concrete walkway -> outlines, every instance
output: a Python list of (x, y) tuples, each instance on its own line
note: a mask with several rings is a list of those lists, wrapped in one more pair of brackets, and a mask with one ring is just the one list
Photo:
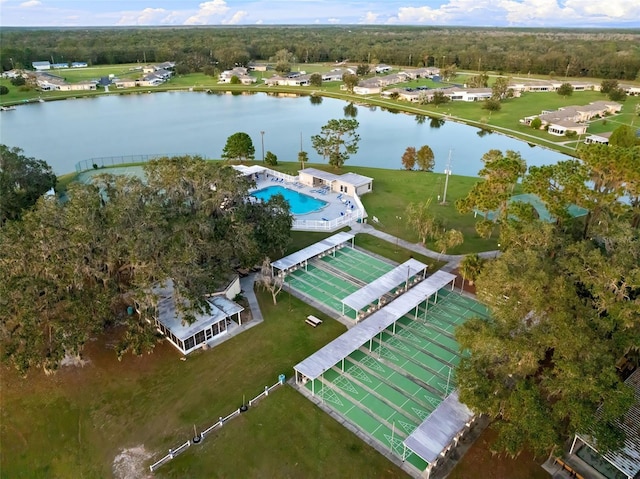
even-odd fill
[(254, 287), (256, 281), (257, 273), (252, 273), (244, 277), (240, 278), (240, 282), (242, 294), (247, 300), (252, 314), (252, 321), (255, 321), (256, 324), (263, 321), (263, 317), (255, 294)]
[[(440, 261), (445, 261), (447, 264), (440, 269), (449, 272), (455, 270), (466, 255), (454, 255), (440, 254), (426, 248), (421, 244), (417, 243), (412, 243), (382, 231), (378, 230), (372, 225), (365, 223), (355, 223), (351, 225), (351, 231), (356, 234), (359, 233), (366, 233), (381, 239), (390, 243), (396, 244), (406, 249), (433, 259)], [(500, 255), (500, 251), (495, 250), (478, 253), (480, 257), (485, 259), (494, 258)]]

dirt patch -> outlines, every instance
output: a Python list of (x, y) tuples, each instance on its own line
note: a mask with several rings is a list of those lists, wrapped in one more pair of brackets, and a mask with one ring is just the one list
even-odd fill
[(145, 463), (151, 458), (152, 454), (147, 451), (142, 445), (131, 448), (122, 450), (115, 458), (113, 464), (113, 470), (114, 478), (119, 479), (146, 479), (154, 477), (149, 471)]

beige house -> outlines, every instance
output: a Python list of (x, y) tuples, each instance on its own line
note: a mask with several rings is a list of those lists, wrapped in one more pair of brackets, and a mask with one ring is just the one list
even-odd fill
[(588, 125), (587, 122), (595, 118), (601, 117), (617, 113), (621, 111), (622, 107), (620, 103), (609, 101), (596, 101), (587, 105), (579, 106), (572, 106), (564, 107), (554, 111), (544, 111), (539, 115), (533, 115), (520, 120), (521, 123), (528, 125), (537, 117), (542, 121), (541, 128), (546, 128), (550, 134), (558, 136), (564, 135), (569, 131), (573, 131), (580, 135), (586, 133)]
[(299, 171), (299, 182), (307, 186), (317, 188), (328, 187), (330, 191), (345, 194), (349, 196), (356, 194), (360, 196), (372, 191), (372, 185), (373, 179), (365, 176), (353, 173), (347, 173), (342, 175), (338, 175), (313, 168), (306, 168)]
[(249, 75), (247, 68), (241, 67), (235, 67), (234, 69), (228, 70), (223, 71), (219, 76), (218, 83), (231, 83), (232, 77), (237, 77), (241, 84), (245, 85), (249, 85), (257, 82), (256, 78)]

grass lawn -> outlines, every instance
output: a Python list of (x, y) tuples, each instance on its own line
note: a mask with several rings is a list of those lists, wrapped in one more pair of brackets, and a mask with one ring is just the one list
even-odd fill
[[(237, 408), (245, 394), (248, 399), (276, 381), (279, 373), (292, 374), (292, 366), (345, 331), (344, 325), (327, 318), (304, 303), (283, 293), (278, 306), (274, 307), (268, 294), (258, 293), (266, 321), (211, 350), (190, 355), (187, 361), (180, 361), (178, 353), (166, 343), (159, 344), (153, 354), (140, 357), (127, 356), (119, 363), (114, 352), (106, 347), (114, 338), (101, 338), (88, 344), (85, 353), (91, 363), (83, 368), (64, 368), (50, 378), (35, 370), (25, 381), (3, 365), (0, 430), (1, 478), (110, 477), (113, 459), (122, 449), (143, 445), (157, 459), (193, 435), (194, 424), (201, 429)], [(184, 477), (187, 469), (197, 477), (283, 477), (282, 470), (289, 471), (288, 477), (342, 477), (345, 471), (362, 470), (362, 477), (404, 477), (402, 473), (328, 416), (316, 410), (307, 400), (287, 387), (279, 389), (246, 414), (225, 425), (219, 437), (217, 432), (172, 464), (164, 466), (158, 474), (169, 477)], [(320, 328), (311, 328), (302, 321), (310, 313), (326, 320)]]
[[(378, 229), (411, 242), (418, 242), (420, 239), (406, 221), (406, 208), (411, 203), (426, 201), (428, 198), (432, 198), (431, 209), (437, 217), (444, 221), (448, 228), (458, 229), (463, 232), (465, 239), (463, 244), (447, 252), (451, 254), (459, 254), (497, 249), (497, 230), (491, 239), (486, 240), (479, 237), (475, 231), (475, 219), (472, 214), (460, 215), (455, 208), (455, 200), (465, 197), (470, 189), (480, 179), (473, 177), (451, 175), (448, 184), (446, 205), (438, 204), (438, 195), (442, 198), (444, 192), (445, 174), (349, 166), (348, 162), (340, 171), (325, 164), (310, 164), (304, 165), (339, 174), (353, 172), (374, 178), (373, 191), (360, 197), (369, 215), (368, 222)], [(275, 169), (297, 175), (299, 162), (280, 163)], [(377, 224), (371, 220), (374, 215), (380, 220)], [(427, 247), (435, 249), (434, 245), (428, 242)]]

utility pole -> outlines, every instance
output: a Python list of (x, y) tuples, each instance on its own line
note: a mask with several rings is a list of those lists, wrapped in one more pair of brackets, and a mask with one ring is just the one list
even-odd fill
[(261, 137), (261, 144), (262, 158), (263, 164), (265, 159), (264, 150), (264, 136), (265, 132), (264, 131), (260, 131)]
[(445, 183), (443, 195), (443, 199), (441, 203), (441, 205), (446, 205), (446, 199), (448, 184), (449, 177), (451, 173), (451, 157), (452, 151), (450, 148), (449, 155), (447, 165), (447, 166), (444, 172), (446, 176), (445, 177)]

